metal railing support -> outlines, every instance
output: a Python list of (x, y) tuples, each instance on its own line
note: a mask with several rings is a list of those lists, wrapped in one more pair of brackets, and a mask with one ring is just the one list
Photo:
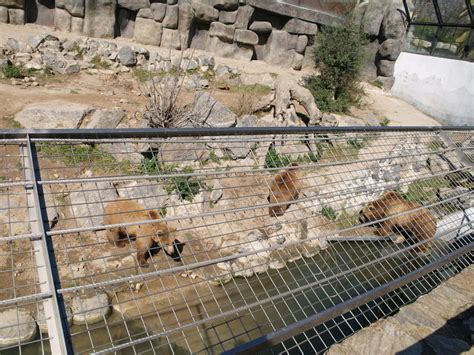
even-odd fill
[(61, 295), (56, 292), (60, 287), (59, 276), (57, 271), (53, 248), (51, 239), (46, 234), (48, 226), (42, 212), (46, 213), (44, 198), (41, 187), (38, 183), (39, 168), (37, 162), (35, 151), (28, 136), (27, 143), (21, 145), (21, 150), (22, 162), (25, 178), (30, 183), (25, 186), (27, 198), (27, 205), (30, 223), (31, 233), (41, 235), (41, 238), (32, 241), (34, 248), (39, 251), (35, 255), (37, 269), (41, 292), (47, 295), (43, 302), (44, 314), (47, 326), (49, 336), (49, 340), (52, 354), (58, 355), (69, 354), (73, 353), (71, 340), (69, 335), (66, 309)]

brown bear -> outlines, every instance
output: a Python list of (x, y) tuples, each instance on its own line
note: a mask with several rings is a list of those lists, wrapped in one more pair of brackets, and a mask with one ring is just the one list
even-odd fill
[[(153, 251), (158, 252), (162, 247), (166, 254), (170, 256), (176, 261), (180, 261), (180, 254), (184, 247), (184, 243), (172, 239), (172, 233), (176, 232), (175, 228), (169, 226), (165, 223), (157, 221), (153, 223), (141, 224), (129, 226), (115, 227), (107, 229), (107, 237), (110, 242), (118, 247), (125, 247), (130, 240), (135, 240), (137, 252), (137, 260), (140, 266), (144, 267), (148, 266), (147, 260)], [(103, 224), (108, 225), (135, 222), (144, 222), (150, 220), (159, 220), (160, 216), (159, 212), (154, 210), (147, 210), (140, 204), (131, 200), (120, 199), (106, 204), (104, 212)]]
[(285, 212), (290, 206), (292, 202), (297, 199), (302, 188), (302, 173), (297, 164), (292, 162), (288, 167), (288, 169), (278, 173), (271, 182), (270, 187), (270, 193), (267, 200), (270, 204), (282, 203), (281, 205), (269, 207), (269, 215), (272, 217), (283, 216)]
[[(416, 209), (416, 211), (386, 219), (376, 224), (377, 226), (376, 234), (380, 236), (387, 237), (394, 233), (403, 233), (413, 238), (418, 242), (424, 240), (430, 240), (435, 236), (437, 225), (437, 218), (427, 209), (422, 207), (419, 203), (405, 200), (398, 192), (390, 191), (385, 193), (378, 199), (366, 205), (359, 214), (359, 220), (361, 223), (374, 222), (394, 215), (404, 213)], [(419, 246), (419, 250), (424, 252), (428, 250), (428, 242)]]

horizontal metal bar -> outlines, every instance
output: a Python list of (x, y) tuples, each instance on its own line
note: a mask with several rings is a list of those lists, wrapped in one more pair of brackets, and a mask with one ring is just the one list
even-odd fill
[(11, 299), (1, 300), (0, 301), (0, 307), (12, 306), (13, 305), (26, 304), (28, 303), (41, 301), (48, 298), (52, 296), (52, 294), (47, 292), (43, 292), (43, 293), (34, 294), (25, 296), (16, 297)]
[(468, 23), (464, 24), (460, 23), (446, 23), (428, 22), (422, 22), (414, 21), (410, 23), (410, 26), (414, 25), (415, 26), (421, 26), (440, 27), (461, 28), (470, 29), (474, 29), (474, 24)]
[(436, 260), (436, 261), (424, 266), (419, 269), (387, 283), (361, 295), (355, 297), (345, 302), (290, 325), (272, 333), (261, 337), (245, 344), (238, 346), (231, 350), (221, 353), (226, 355), (241, 354), (255, 354), (256, 351), (270, 348), (288, 339), (326, 322), (382, 296), (387, 294), (439, 268), (461, 256), (473, 250), (473, 242), (451, 253)]
[(118, 129), (58, 129), (14, 130), (0, 130), (0, 139), (24, 138), (28, 136), (33, 139), (38, 138), (70, 138), (74, 139), (83, 138), (111, 138), (162, 137), (166, 138), (173, 137), (208, 136), (256, 135), (275, 134), (303, 134), (365, 132), (425, 132), (448, 131), (470, 131), (474, 130), (474, 126), (391, 126), (387, 127), (365, 126), (343, 127), (328, 127), (314, 126), (312, 127), (258, 127), (218, 128), (170, 128), (166, 129), (152, 128)]

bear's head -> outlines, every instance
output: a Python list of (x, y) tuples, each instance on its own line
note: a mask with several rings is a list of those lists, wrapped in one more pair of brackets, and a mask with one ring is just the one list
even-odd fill
[(360, 211), (359, 216), (359, 222), (364, 223), (376, 221), (385, 218), (387, 215), (387, 209), (391, 203), (395, 199), (400, 199), (401, 197), (399, 194), (393, 191), (390, 191), (385, 193), (378, 199), (369, 203)]

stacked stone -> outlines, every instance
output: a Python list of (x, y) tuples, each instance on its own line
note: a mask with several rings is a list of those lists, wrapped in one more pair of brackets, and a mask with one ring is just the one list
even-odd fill
[[(395, 62), (401, 52), (405, 33), (405, 27), (400, 10), (404, 11), (403, 0), (391, 0), (389, 1), (372, 1), (361, 4), (357, 10), (360, 17), (360, 30), (368, 35), (370, 42), (367, 47), (367, 53), (366, 62), (364, 70), (364, 79), (369, 80), (380, 80), (387, 88), (393, 85), (393, 80)], [(408, 5), (412, 5), (409, 0)]]
[(17, 25), (23, 25), (25, 22), (25, 14), (23, 9), (24, 5), (24, 0), (0, 0), (0, 23), (9, 23)]

